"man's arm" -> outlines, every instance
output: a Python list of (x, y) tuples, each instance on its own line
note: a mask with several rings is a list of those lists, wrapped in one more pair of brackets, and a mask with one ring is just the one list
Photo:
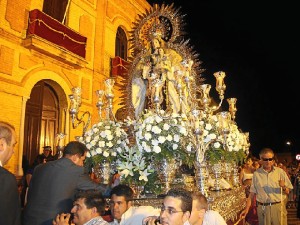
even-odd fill
[(252, 204), (253, 199), (255, 195), (255, 193), (251, 192), (250, 193), (247, 199), (246, 200), (246, 205), (245, 209), (241, 212), (240, 217), (241, 218), (245, 218)]

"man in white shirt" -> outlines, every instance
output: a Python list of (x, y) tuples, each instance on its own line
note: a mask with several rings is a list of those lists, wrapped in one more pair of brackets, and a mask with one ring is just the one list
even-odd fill
[(160, 216), (158, 217), (150, 217), (146, 218), (143, 222), (143, 224), (152, 225), (160, 225), (158, 224), (167, 225), (190, 225), (189, 220), (191, 214), (192, 208), (192, 199), (191, 194), (187, 191), (183, 189), (170, 189), (164, 198), (162, 206), (160, 210)]
[(287, 225), (287, 213), (286, 206), (284, 200), (288, 197), (290, 190), (294, 188), (289, 178), (284, 170), (278, 167), (274, 166), (275, 161), (274, 154), (273, 150), (269, 148), (263, 148), (259, 154), (262, 166), (255, 171), (253, 175), (252, 183), (250, 189), (250, 193), (247, 199), (246, 208), (240, 213), (240, 218), (245, 218), (255, 198), (256, 199), (258, 220), (260, 225), (270, 224), (275, 225)]
[(151, 206), (144, 206), (134, 207), (132, 203), (133, 197), (133, 191), (128, 185), (120, 184), (112, 188), (110, 195), (110, 208), (113, 219), (113, 221), (109, 223), (112, 225), (141, 225), (144, 218), (153, 215), (158, 215), (159, 211), (158, 209), (155, 209)]
[(189, 221), (191, 225), (225, 225), (227, 224), (223, 217), (216, 211), (212, 210), (208, 210), (208, 203), (206, 198), (203, 194), (199, 193), (192, 193), (193, 203), (191, 215)]

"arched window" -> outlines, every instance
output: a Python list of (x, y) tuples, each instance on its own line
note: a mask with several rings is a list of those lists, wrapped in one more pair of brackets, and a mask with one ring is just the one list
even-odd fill
[(115, 56), (118, 56), (125, 60), (127, 60), (127, 38), (125, 33), (123, 29), (119, 27), (117, 31), (115, 45)]

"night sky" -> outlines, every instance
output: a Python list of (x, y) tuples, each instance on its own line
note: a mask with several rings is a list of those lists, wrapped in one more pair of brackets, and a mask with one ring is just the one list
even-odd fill
[[(236, 117), (237, 125), (245, 132), (249, 132), (251, 145), (250, 150), (256, 156), (263, 147), (270, 147), (276, 152), (292, 151), (296, 153), (300, 153), (299, 143), (300, 139), (299, 123), (300, 113), (295, 109), (300, 107), (299, 93), (300, 77), (298, 66), (299, 52), (295, 49), (300, 39), (296, 32), (299, 27), (295, 4), (286, 2), (282, 3), (259, 1), (224, 1), (202, 0), (176, 0), (172, 1), (148, 0), (150, 4), (156, 3), (160, 4), (165, 3), (170, 5), (173, 1), (176, 8), (181, 7), (180, 12), (185, 15), (184, 19), (186, 23), (184, 30), (188, 33), (184, 39), (190, 39), (191, 44), (199, 55), (199, 60), (203, 62), (202, 66), (205, 70), (202, 74), (208, 84), (212, 84), (211, 94), (215, 93), (215, 81), (213, 73), (219, 71), (226, 72), (225, 82), (227, 87), (224, 98), (237, 97), (237, 110)], [(222, 109), (228, 110), (228, 104), (224, 101)], [(287, 140), (291, 142), (291, 146), (286, 145)]]

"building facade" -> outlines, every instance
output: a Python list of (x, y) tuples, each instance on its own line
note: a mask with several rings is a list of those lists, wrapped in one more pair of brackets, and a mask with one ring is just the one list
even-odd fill
[[(2, 107), (0, 114), (2, 120), (12, 123), (16, 127), (18, 143), (13, 156), (6, 167), (17, 176), (22, 176), (22, 160), (24, 155), (31, 163), (37, 154), (42, 153), (42, 146), (51, 145), (55, 155), (56, 151), (56, 135), (61, 132), (66, 134), (63, 145), (69, 141), (82, 134), (82, 123), (75, 130), (72, 125), (69, 112), (70, 102), (69, 96), (72, 92), (72, 87), (80, 87), (82, 91), (82, 103), (79, 114), (86, 111), (91, 113), (91, 124), (98, 121), (98, 112), (95, 106), (97, 101), (96, 90), (104, 89), (104, 80), (112, 76), (112, 59), (125, 51), (125, 55), (129, 54), (127, 49), (120, 50), (119, 38), (118, 32), (122, 31), (124, 40), (128, 40), (133, 20), (151, 6), (144, 0), (133, 0), (127, 1), (111, 0), (3, 0), (0, 3), (0, 103)], [(118, 108), (118, 94), (116, 90), (116, 96), (114, 100), (114, 113)]]

